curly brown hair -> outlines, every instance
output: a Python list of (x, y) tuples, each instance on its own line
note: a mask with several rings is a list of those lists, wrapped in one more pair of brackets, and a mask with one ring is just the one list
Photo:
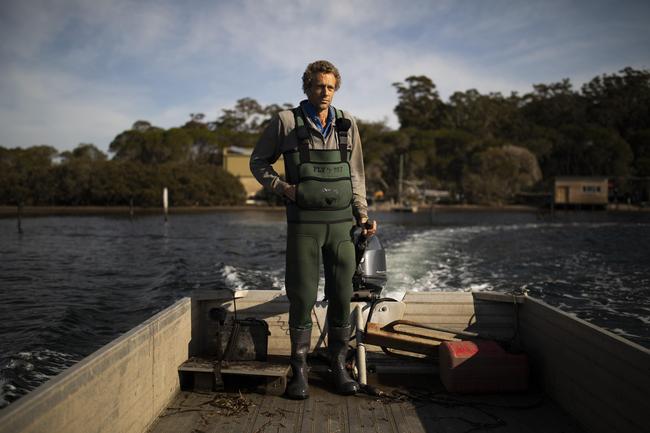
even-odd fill
[(309, 64), (305, 70), (302, 77), (303, 84), (302, 87), (304, 93), (307, 94), (309, 89), (310, 89), (313, 81), (317, 74), (322, 73), (330, 73), (334, 75), (336, 79), (336, 83), (335, 90), (339, 90), (341, 82), (341, 78), (340, 74), (338, 70), (331, 62), (324, 60), (319, 60)]

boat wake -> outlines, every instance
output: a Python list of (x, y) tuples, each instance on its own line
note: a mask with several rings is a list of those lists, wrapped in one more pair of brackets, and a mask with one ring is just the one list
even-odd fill
[[(387, 247), (388, 281), (384, 294), (399, 299), (405, 291), (466, 291), (477, 290), (507, 292), (522, 290), (578, 317), (592, 322), (622, 336), (647, 346), (650, 342), (650, 273), (647, 268), (637, 266), (644, 261), (640, 254), (632, 254), (619, 239), (625, 227), (609, 223), (531, 223), (523, 224), (439, 228), (409, 233), (396, 233)], [(630, 231), (639, 229), (632, 226)]]
[(280, 290), (284, 288), (284, 268), (275, 270), (261, 269), (255, 269), (240, 267), (223, 263), (216, 264), (217, 273), (220, 277), (217, 283), (217, 288), (225, 288), (236, 291), (241, 290)]

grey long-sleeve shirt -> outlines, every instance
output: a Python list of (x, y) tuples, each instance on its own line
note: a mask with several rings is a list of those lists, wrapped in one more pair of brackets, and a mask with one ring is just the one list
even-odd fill
[[(289, 185), (281, 179), (272, 166), (284, 152), (298, 148), (298, 143), (295, 134), (290, 134), (295, 128), (294, 113), (290, 110), (285, 110), (272, 118), (256, 145), (250, 159), (250, 170), (263, 187), (282, 196)], [(353, 197), (353, 212), (359, 218), (367, 217), (367, 206), (362, 147), (357, 125), (353, 117), (344, 111), (344, 116), (352, 121), (349, 136), (351, 154), (350, 161)], [(335, 128), (330, 128), (325, 138), (308, 116), (305, 115), (307, 128), (311, 136), (310, 149), (338, 150), (338, 140)]]

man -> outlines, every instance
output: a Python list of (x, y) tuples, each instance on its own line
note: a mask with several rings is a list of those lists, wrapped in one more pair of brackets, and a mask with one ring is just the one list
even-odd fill
[[(334, 93), (340, 88), (341, 78), (338, 69), (330, 62), (321, 60), (308, 65), (303, 75), (303, 90), (308, 98), (294, 109), (281, 112), (271, 120), (254, 149), (250, 162), (251, 172), (263, 186), (285, 198), (288, 227), (287, 236), (285, 286), (290, 303), (289, 320), (290, 329), (292, 378), (287, 388), (287, 395), (292, 398), (303, 399), (308, 397), (307, 362), (311, 339), (311, 311), (316, 301), (321, 255), (323, 260), (325, 279), (325, 294), (328, 300), (328, 346), (333, 382), (338, 392), (344, 394), (355, 394), (360, 387), (349, 375), (345, 367), (345, 362), (350, 334), (349, 318), (353, 276), (355, 268), (355, 253), (350, 234), (354, 221), (363, 228), (367, 237), (376, 233), (376, 222), (368, 223), (365, 181), (361, 143), (356, 123), (350, 115), (331, 106)], [(280, 156), (284, 156), (286, 182), (281, 179), (271, 166)]]

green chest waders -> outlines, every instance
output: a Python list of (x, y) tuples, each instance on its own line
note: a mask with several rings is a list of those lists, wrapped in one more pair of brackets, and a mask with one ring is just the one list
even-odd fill
[(297, 126), (294, 131), (298, 140), (298, 148), (284, 153), (285, 169), (289, 183), (296, 185), (296, 202), (287, 204), (287, 240), (285, 285), (290, 304), (289, 325), (293, 328), (311, 328), (311, 311), (316, 301), (320, 271), (320, 258), (322, 257), (325, 279), (325, 294), (329, 302), (327, 314), (330, 326), (346, 326), (349, 322), (349, 312), (355, 261), (355, 253), (350, 234), (353, 224), (352, 201), (352, 186), (348, 146), (348, 133), (351, 123), (338, 112), (335, 127), (340, 148), (333, 150), (319, 150), (309, 149), (310, 135), (301, 112), (298, 108), (293, 110)]

